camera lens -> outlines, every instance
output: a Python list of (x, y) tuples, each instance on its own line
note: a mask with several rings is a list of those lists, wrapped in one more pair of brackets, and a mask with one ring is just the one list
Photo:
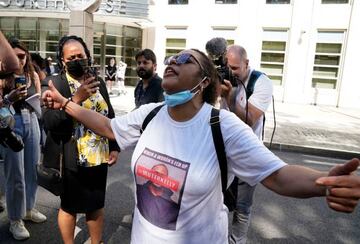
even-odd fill
[(6, 128), (4, 128), (0, 129), (1, 141), (6, 147), (8, 147), (15, 152), (17, 152), (21, 151), (24, 147), (23, 141), (22, 141), (21, 137), (17, 135), (8, 127)]

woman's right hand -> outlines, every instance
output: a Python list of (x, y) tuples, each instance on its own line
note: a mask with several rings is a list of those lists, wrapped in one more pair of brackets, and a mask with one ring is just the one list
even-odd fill
[(84, 101), (97, 91), (99, 88), (100, 82), (95, 80), (95, 77), (89, 77), (84, 81), (74, 94), (72, 98), (72, 101), (79, 104)]
[(23, 86), (19, 86), (19, 87), (12, 90), (10, 92), (7, 96), (8, 100), (13, 103), (19, 100), (23, 99), (27, 96), (27, 92), (26, 85), (21, 85)]
[(230, 81), (224, 79), (224, 83), (221, 84), (221, 96), (224, 97), (227, 103), (228, 107), (230, 107), (231, 97), (233, 95), (232, 92), (232, 85)]
[(49, 79), (48, 86), (48, 90), (44, 91), (42, 95), (42, 99), (44, 104), (47, 108), (56, 109), (60, 109), (66, 104), (67, 100), (67, 99), (60, 94), (53, 84), (54, 83), (50, 80)]

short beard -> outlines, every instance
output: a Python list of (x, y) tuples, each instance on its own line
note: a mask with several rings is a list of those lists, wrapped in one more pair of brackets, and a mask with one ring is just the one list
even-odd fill
[(137, 73), (140, 78), (144, 79), (148, 79), (152, 77), (154, 73), (152, 70), (148, 70), (142, 69), (141, 70), (137, 70)]

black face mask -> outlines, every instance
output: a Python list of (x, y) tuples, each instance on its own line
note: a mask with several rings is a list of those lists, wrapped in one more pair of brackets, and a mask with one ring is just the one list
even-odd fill
[(76, 59), (78, 60), (74, 60), (66, 62), (66, 69), (68, 73), (72, 76), (76, 78), (82, 77), (84, 75), (88, 68), (88, 59)]
[(153, 75), (153, 71), (151, 70), (146, 70), (142, 68), (140, 68), (136, 70), (139, 77), (143, 79), (148, 79), (152, 77)]

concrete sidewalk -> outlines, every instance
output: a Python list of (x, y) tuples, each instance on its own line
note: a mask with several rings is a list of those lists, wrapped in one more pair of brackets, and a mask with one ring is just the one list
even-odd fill
[[(276, 127), (271, 146), (271, 149), (300, 152), (324, 156), (328, 156), (347, 159), (354, 157), (360, 157), (360, 110), (339, 108), (323, 106), (304, 105), (275, 102), (275, 109)], [(127, 92), (125, 95), (111, 96), (111, 101), (117, 115), (120, 115), (129, 112), (134, 109), (134, 87), (126, 87)], [(274, 125), (273, 107), (271, 106), (266, 114), (265, 135), (265, 143), (269, 148)]]
[(134, 91), (135, 87), (130, 86), (126, 86), (126, 94), (114, 95), (110, 95), (110, 99), (113, 107), (115, 111), (116, 115), (121, 115), (127, 113), (131, 111), (135, 108), (134, 95)]
[[(342, 158), (360, 157), (360, 110), (339, 108), (324, 106), (303, 105), (275, 102), (275, 108), (276, 128), (272, 143), (272, 148), (282, 150), (303, 152), (323, 156), (328, 156)], [(269, 146), (274, 124), (273, 108), (271, 107), (266, 114), (265, 139), (265, 143)]]

